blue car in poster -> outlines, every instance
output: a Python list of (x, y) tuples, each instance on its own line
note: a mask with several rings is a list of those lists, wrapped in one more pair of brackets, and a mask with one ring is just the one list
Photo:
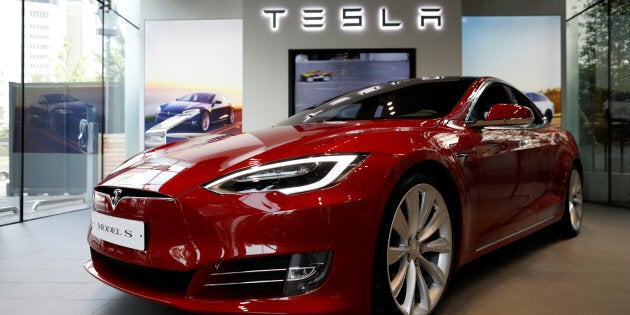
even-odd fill
[(84, 153), (91, 152), (95, 149), (95, 133), (90, 131), (90, 124), (95, 124), (100, 121), (100, 117), (94, 105), (78, 99), (66, 93), (45, 93), (37, 96), (28, 103), (25, 109), (25, 121), (28, 126), (38, 126), (35, 128), (47, 127), (52, 133), (43, 133), (48, 136), (62, 135), (66, 143), (56, 149), (66, 152), (68, 146), (75, 148)]
[(209, 131), (211, 125), (215, 123), (224, 122), (230, 124), (234, 122), (234, 108), (231, 102), (226, 96), (216, 93), (207, 93), (195, 93), (187, 94), (172, 101), (163, 104), (158, 107), (156, 115), (156, 122), (159, 123), (181, 114), (188, 114), (189, 118), (181, 124), (191, 126), (201, 132), (205, 132)]

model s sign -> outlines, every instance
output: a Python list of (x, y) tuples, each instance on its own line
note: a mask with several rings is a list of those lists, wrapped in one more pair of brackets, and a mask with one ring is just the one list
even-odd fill
[[(346, 31), (360, 31), (365, 28), (368, 20), (374, 18), (378, 21), (378, 27), (382, 30), (399, 30), (403, 28), (404, 22), (390, 15), (388, 7), (381, 7), (375, 15), (368, 12), (362, 7), (351, 6), (353, 7), (341, 7), (338, 14), (338, 23), (341, 30)], [(303, 30), (308, 31), (321, 31), (325, 29), (328, 23), (330, 17), (325, 8), (317, 7), (305, 8), (300, 10), (300, 23)], [(417, 9), (417, 15), (416, 22), (418, 30), (425, 30), (430, 26), (437, 30), (442, 29), (443, 25), (442, 7), (432, 6), (424, 6)], [(261, 11), (263, 17), (268, 19), (271, 31), (276, 31), (280, 30), (282, 20), (289, 14), (288, 10), (284, 8), (269, 8)]]

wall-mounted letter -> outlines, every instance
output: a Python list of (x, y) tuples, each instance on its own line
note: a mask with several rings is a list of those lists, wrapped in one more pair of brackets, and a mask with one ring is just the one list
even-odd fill
[(342, 8), (341, 11), (342, 29), (363, 29), (364, 25), (363, 20), (363, 8)]
[(432, 23), (435, 29), (442, 29), (442, 8), (436, 7), (419, 7), (418, 27), (422, 30), (426, 29), (428, 23)]
[(271, 29), (275, 31), (279, 29), (278, 16), (282, 16), (281, 17), (286, 15), (287, 11), (286, 9), (264, 9), (262, 12), (264, 16), (268, 16), (270, 19), (271, 25), (270, 23)]
[(389, 20), (388, 12), (387, 8), (383, 7), (381, 10), (380, 14), (381, 18), (380, 28), (384, 30), (394, 30), (401, 29), (403, 23), (400, 21)]
[(318, 8), (311, 9), (302, 9), (302, 26), (304, 30), (323, 30), (325, 27), (325, 10)]

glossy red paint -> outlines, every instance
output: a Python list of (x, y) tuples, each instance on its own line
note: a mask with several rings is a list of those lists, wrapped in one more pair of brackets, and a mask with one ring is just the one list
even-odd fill
[(511, 104), (496, 104), (490, 108), (488, 114), (485, 119), (489, 121), (503, 120), (516, 119), (529, 119), (534, 120), (534, 116), (532, 111), (529, 108), (517, 105)]
[[(86, 264), (87, 270), (103, 282), (132, 294), (187, 310), (217, 313), (367, 314), (371, 309), (373, 264), (380, 223), (390, 195), (402, 178), (415, 171), (435, 177), (442, 186), (451, 190), (455, 231), (454, 268), (561, 219), (566, 198), (567, 180), (571, 167), (580, 163), (577, 148), (569, 132), (542, 125), (526, 128), (496, 127), (471, 127), (471, 109), (477, 96), (489, 85), (503, 83), (492, 78), (480, 78), (474, 81), (450, 113), (438, 118), (335, 121), (282, 126), (225, 138), (202, 136), (144, 152), (125, 163), (96, 187), (93, 210), (114, 217), (142, 221), (146, 227), (146, 249), (141, 251), (103, 241), (89, 232), (88, 241), (92, 251), (92, 261)], [(325, 188), (288, 195), (275, 190), (221, 195), (203, 188), (210, 181), (240, 170), (297, 157), (329, 155), (342, 153), (364, 153), (368, 156), (338, 183)], [(228, 292), (208, 285), (213, 267), (252, 258), (269, 258), (320, 251), (332, 251), (331, 270), (323, 284), (308, 293), (289, 296), (262, 290), (254, 292)], [(533, 115), (531, 109), (509, 105), (489, 111), (498, 117), (523, 119)], [(112, 188), (129, 191), (114, 206)], [(177, 283), (163, 284), (161, 279), (177, 278)]]

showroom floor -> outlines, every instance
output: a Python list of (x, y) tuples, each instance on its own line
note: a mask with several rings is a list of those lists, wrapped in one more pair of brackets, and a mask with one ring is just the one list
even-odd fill
[[(545, 230), (469, 264), (455, 274), (439, 314), (630, 314), (630, 210), (586, 203), (584, 224), (581, 235), (571, 240), (559, 240), (550, 230)], [(183, 312), (137, 298), (108, 287), (94, 279), (84, 271), (82, 265), (90, 258), (85, 238), (90, 215), (89, 211), (84, 210), (32, 221), (0, 227), (0, 314), (184, 314)]]

